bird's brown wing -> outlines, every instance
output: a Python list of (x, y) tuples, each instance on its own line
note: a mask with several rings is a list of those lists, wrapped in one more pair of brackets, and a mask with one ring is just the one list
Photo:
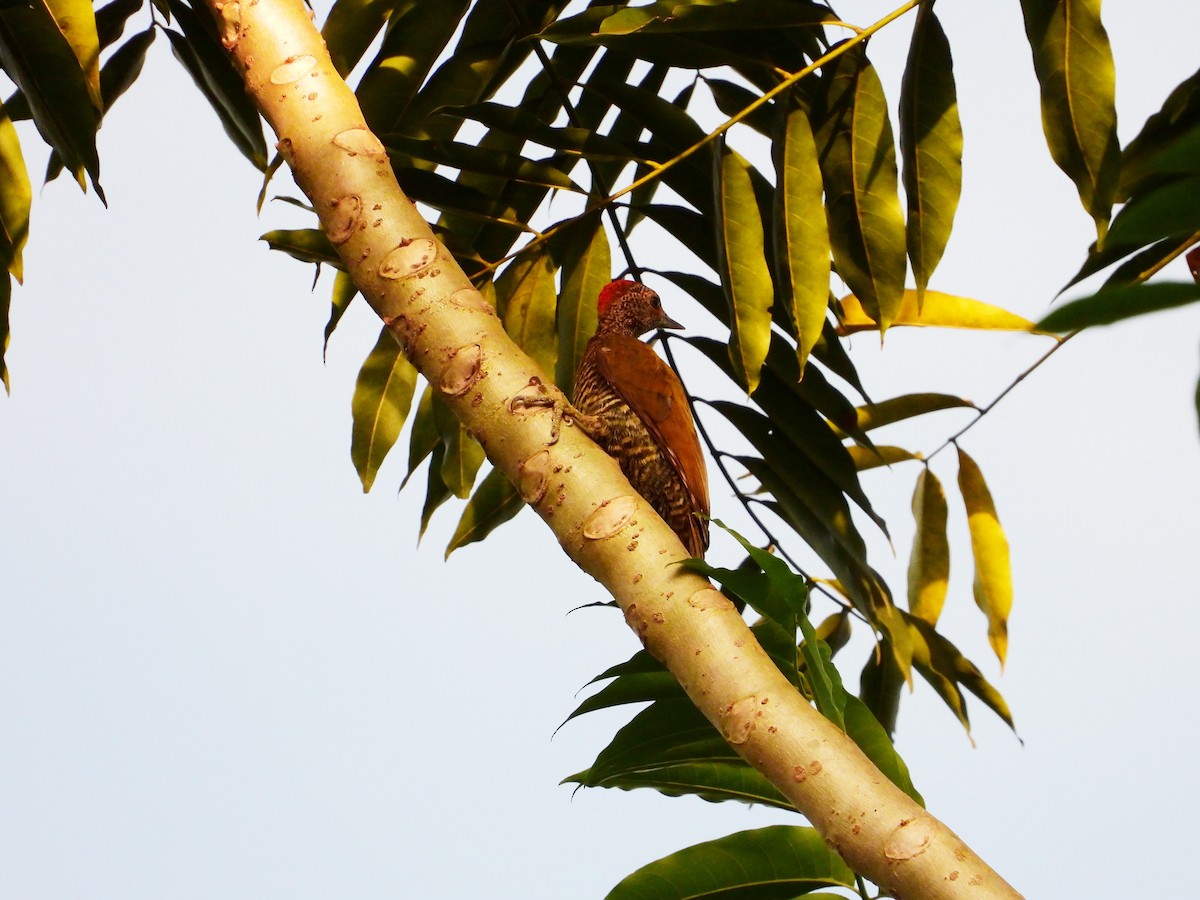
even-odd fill
[[(652, 436), (679, 474), (692, 501), (694, 511), (709, 516), (710, 508), (707, 473), (697, 432), (683, 387), (675, 373), (648, 345), (637, 339), (623, 335), (606, 335), (595, 339), (598, 371), (614, 388), (630, 408), (646, 425)], [(707, 544), (705, 524), (693, 519), (694, 541), (689, 549), (700, 556)]]

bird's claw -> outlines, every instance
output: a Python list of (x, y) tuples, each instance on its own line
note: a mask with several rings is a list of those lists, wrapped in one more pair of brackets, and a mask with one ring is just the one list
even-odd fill
[(550, 440), (545, 443), (547, 447), (554, 445), (558, 442), (562, 423), (565, 417), (569, 425), (573, 420), (571, 414), (576, 411), (567, 402), (561, 392), (544, 384), (538, 376), (532, 376), (525, 388), (512, 397), (509, 403), (509, 412), (516, 412), (522, 409), (535, 408), (549, 408), (552, 414)]

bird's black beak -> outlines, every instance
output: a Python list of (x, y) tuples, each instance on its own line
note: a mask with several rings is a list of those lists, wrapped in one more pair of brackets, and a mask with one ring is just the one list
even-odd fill
[(682, 325), (671, 318), (664, 313), (661, 318), (657, 326), (658, 328), (675, 329), (682, 329), (684, 325)]

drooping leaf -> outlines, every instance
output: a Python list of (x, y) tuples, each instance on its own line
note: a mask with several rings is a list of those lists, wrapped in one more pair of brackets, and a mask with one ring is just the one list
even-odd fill
[(1115, 268), (1105, 281), (1105, 286), (1112, 286), (1141, 283), (1162, 269), (1165, 264), (1175, 259), (1200, 238), (1200, 234), (1190, 234), (1180, 237), (1171, 238), (1160, 241), (1136, 254)]
[(319, 229), (280, 229), (263, 234), (259, 239), (268, 243), (270, 249), (280, 251), (302, 262), (330, 265), (342, 270), (344, 265), (324, 232)]
[(143, 0), (113, 0), (96, 10), (95, 18), (99, 45), (101, 49), (105, 49), (115, 43), (121, 38), (126, 24), (129, 19), (143, 8)]
[(71, 48), (84, 75), (89, 96), (94, 107), (99, 110), (104, 108), (100, 88), (100, 46), (95, 13), (90, 0), (45, 0), (46, 5)]
[[(32, 191), (24, 159), (15, 127), (0, 105), (0, 258), (0, 270), (7, 270), (19, 282), (23, 280), (23, 263), (22, 252), (28, 238)], [(4, 332), (7, 337), (7, 327)]]
[(919, 455), (899, 447), (886, 445), (877, 445), (870, 449), (851, 445), (847, 449), (858, 471), (862, 471), (883, 466), (889, 466), (899, 462), (921, 459)]
[(455, 496), (464, 500), (470, 496), (476, 477), (485, 457), (482, 447), (469, 433), (460, 420), (443, 403), (434, 403), (434, 416), (441, 438), (442, 453), (440, 463), (441, 483)]
[(761, 105), (748, 114), (744, 111), (758, 101), (761, 94), (728, 80), (717, 78), (705, 77), (704, 82), (712, 95), (714, 102), (723, 114), (728, 117), (741, 116), (740, 121), (766, 137), (773, 137), (775, 118), (773, 102)]
[(894, 319), (901, 299), (906, 269), (906, 243), (904, 217), (900, 206), (894, 140), (881, 83), (875, 70), (859, 48), (842, 54), (827, 72), (824, 116), (816, 136), (821, 156), (833, 257), (840, 276), (860, 299), (871, 318), (885, 331)]
[[(901, 294), (890, 324), (895, 325), (1014, 331), (1033, 331), (1033, 323), (1004, 309), (970, 298), (926, 290), (922, 303), (918, 303), (917, 291), (905, 290)], [(879, 327), (869, 311), (855, 294), (850, 294), (838, 301), (839, 311), (839, 334), (846, 335), (868, 330), (875, 330)]]
[(798, 106), (788, 113), (782, 136), (776, 145), (775, 238), (776, 270), (788, 276), (780, 281), (790, 300), (790, 316), (795, 330), (798, 362), (802, 376), (809, 354), (822, 335), (828, 307), (831, 251), (827, 220), (824, 214), (822, 178), (811, 126), (806, 111)]
[(1007, 624), (1013, 600), (1012, 577), (1008, 542), (999, 521), (991, 494), (979, 468), (972, 458), (959, 448), (959, 486), (966, 508), (975, 565), (974, 593), (976, 602), (987, 617), (989, 642), (1003, 666), (1007, 650)]
[(606, 900), (680, 900), (752, 898), (794, 898), (822, 887), (855, 888), (855, 875), (842, 859), (830, 849), (815, 828), (777, 825), (738, 833), (689, 847), (642, 867), (624, 879), (606, 895)]
[(1200, 300), (1200, 284), (1181, 282), (1158, 282), (1152, 283), (1104, 287), (1093, 295), (1073, 300), (1050, 313), (1037, 324), (1037, 329), (1049, 332), (1063, 333), (1086, 327), (1109, 324), (1135, 316), (1178, 307)]
[(923, 798), (913, 784), (906, 764), (900, 756), (885, 729), (866, 704), (858, 698), (850, 694), (844, 694), (844, 720), (847, 733), (871, 760), (893, 783), (921, 805), (925, 806)]
[(1193, 131), (1200, 122), (1200, 70), (1174, 88), (1159, 110), (1148, 118), (1140, 132), (1122, 151), (1120, 180), (1116, 199), (1121, 202), (1127, 201), (1147, 184), (1159, 181), (1162, 177), (1161, 162), (1162, 154), (1170, 148), (1176, 149), (1181, 137)]
[(1075, 182), (1083, 207), (1096, 222), (1098, 235), (1103, 239), (1119, 177), (1120, 153), (1116, 131), (1115, 70), (1108, 36), (1100, 19), (1101, 0), (1021, 0), (1027, 37), (1032, 48), (1034, 68), (1040, 86), (1043, 127), (1052, 159)]
[(918, 13), (902, 84), (899, 121), (904, 183), (908, 209), (906, 227), (908, 252), (916, 285), (917, 307), (921, 309), (927, 284), (942, 256), (950, 236), (961, 190), (963, 137), (959, 119), (950, 47), (931, 4), (923, 4)]
[(96, 135), (100, 117), (88, 76), (78, 62), (71, 44), (60, 29), (48, 6), (41, 0), (26, 3), (0, 3), (0, 65), (20, 90), (41, 136), (59, 154), (81, 187), (86, 187), (85, 172), (103, 203), (104, 197), (99, 181), (99, 160), (96, 148)]
[(912, 509), (916, 525), (914, 540), (908, 571), (908, 604), (911, 614), (936, 626), (946, 599), (950, 567), (950, 553), (947, 532), (948, 505), (941, 483), (929, 468), (925, 466), (918, 477), (912, 501)]
[(332, 290), (330, 315), (324, 330), (322, 353), (326, 353), (330, 337), (353, 300), (357, 296), (358, 291), (351, 277), (344, 271), (338, 271), (335, 276), (334, 283)]
[(912, 393), (862, 406), (856, 409), (858, 427), (865, 432), (911, 418), (942, 410), (962, 408), (978, 409), (973, 402), (956, 396), (938, 393)]
[(628, 789), (649, 787), (671, 796), (693, 794), (710, 801), (736, 800), (747, 803), (758, 803), (790, 810), (795, 809), (767, 778), (748, 765), (687, 698), (658, 700), (621, 728), (588, 769), (564, 779), (564, 783), (574, 783), (584, 786)]
[(441, 506), (451, 497), (452, 493), (443, 480), (442, 476), (443, 462), (445, 455), (445, 445), (439, 442), (432, 451), (432, 456), (427, 473), (427, 483), (426, 494), (422, 510), (418, 542), (423, 537), (434, 513)]
[(739, 154), (722, 146), (715, 155), (714, 184), (716, 188), (715, 205), (717, 211), (718, 253), (722, 283), (728, 303), (731, 332), (729, 351), (739, 383), (750, 393), (756, 389), (770, 343), (771, 311), (774, 291), (766, 261), (762, 218), (751, 181), (750, 164)]
[(455, 531), (445, 551), (446, 559), (455, 550), (468, 544), (482, 540), (499, 526), (516, 516), (526, 504), (502, 470), (493, 468), (483, 480), (466, 505)]
[(268, 165), (267, 152), (259, 112), (247, 94), (242, 80), (230, 64), (227, 53), (221, 46), (209, 24), (181, 0), (167, 0), (171, 12), (184, 34), (165, 28), (174, 54), (187, 71), (218, 117), (226, 134), (237, 149), (260, 171), (265, 171)]
[(541, 368), (544, 373), (554, 373), (558, 350), (555, 317), (557, 299), (554, 281), (555, 268), (549, 253), (540, 252), (526, 255), (514, 261), (496, 281), (497, 309), (507, 333)]
[(563, 724), (585, 713), (627, 704), (665, 699), (685, 699), (684, 692), (672, 674), (646, 651), (642, 649), (627, 661), (611, 668), (594, 679), (592, 683), (611, 678), (611, 683), (584, 700), (572, 711)]
[(582, 231), (567, 248), (563, 263), (562, 288), (557, 305), (558, 358), (555, 381), (567, 396), (572, 396), (575, 373), (589, 340), (595, 331), (598, 319), (596, 302), (600, 291), (612, 276), (611, 252), (602, 219), (597, 215), (593, 229)]
[(1135, 196), (1118, 213), (1105, 240), (1119, 247), (1141, 247), (1163, 239), (1193, 235), (1200, 231), (1200, 175), (1193, 175), (1164, 183)]
[(434, 412), (435, 394), (431, 386), (427, 384), (418, 404), (409, 438), (409, 450), (406, 474), (401, 483), (401, 491), (420, 465), (441, 443), (441, 437)]
[(383, 326), (375, 345), (362, 366), (356, 384), (352, 402), (351, 458), (362, 483), (364, 492), (369, 491), (384, 459), (398, 438), (410, 408), (418, 374), (417, 369), (405, 358), (400, 345), (387, 326)]

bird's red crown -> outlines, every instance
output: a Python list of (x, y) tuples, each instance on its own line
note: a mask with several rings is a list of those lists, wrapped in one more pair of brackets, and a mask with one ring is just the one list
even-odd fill
[(616, 300), (637, 283), (627, 279), (610, 281), (599, 293), (597, 303), (598, 315), (603, 316), (615, 300)]

